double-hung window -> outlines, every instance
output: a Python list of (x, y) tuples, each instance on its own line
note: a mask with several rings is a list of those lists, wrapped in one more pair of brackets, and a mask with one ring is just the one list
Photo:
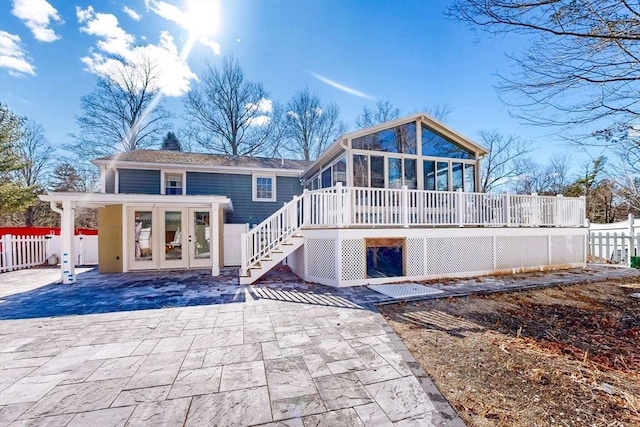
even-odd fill
[(164, 173), (164, 195), (183, 195), (183, 180), (184, 176), (183, 173)]
[(253, 201), (275, 202), (277, 200), (276, 187), (276, 177), (273, 175), (259, 175), (253, 174)]

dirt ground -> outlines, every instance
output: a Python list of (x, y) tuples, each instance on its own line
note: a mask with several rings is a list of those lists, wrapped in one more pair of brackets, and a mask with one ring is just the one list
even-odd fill
[(631, 293), (640, 291), (638, 278), (549, 288), (539, 290), (389, 305), (380, 308), (396, 332), (445, 396), (469, 426), (633, 426), (640, 426), (640, 299), (628, 297)]

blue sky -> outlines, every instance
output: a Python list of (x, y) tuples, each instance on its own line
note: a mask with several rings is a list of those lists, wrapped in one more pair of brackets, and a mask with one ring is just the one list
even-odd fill
[[(494, 39), (476, 34), (466, 27), (445, 18), (444, 11), (448, 2), (443, 0), (403, 1), (279, 1), (223, 1), (208, 8), (199, 0), (190, 5), (181, 0), (82, 1), (58, 0), (0, 0), (0, 101), (7, 103), (10, 109), (43, 125), (47, 139), (55, 146), (70, 142), (69, 134), (78, 132), (74, 117), (80, 114), (80, 98), (94, 90), (97, 76), (108, 53), (139, 49), (158, 55), (159, 61), (166, 70), (165, 99), (167, 108), (178, 115), (182, 113), (182, 96), (208, 61), (217, 65), (225, 55), (234, 55), (244, 68), (247, 78), (262, 82), (274, 101), (284, 103), (297, 91), (307, 86), (325, 102), (335, 101), (341, 109), (341, 118), (351, 127), (364, 106), (374, 107), (376, 100), (389, 101), (408, 114), (435, 105), (448, 105), (452, 111), (446, 121), (450, 126), (475, 140), (482, 129), (498, 129), (501, 133), (518, 135), (540, 148), (533, 155), (544, 160), (552, 153), (561, 153), (566, 149), (546, 131), (520, 125), (499, 98), (494, 88), (497, 73), (508, 74), (512, 64), (504, 53), (517, 54), (524, 49), (523, 40), (512, 37)], [(184, 61), (178, 58), (190, 35), (188, 28), (195, 15), (206, 29)], [(349, 91), (327, 84), (328, 79), (353, 90)], [(190, 8), (200, 9), (190, 15)]]

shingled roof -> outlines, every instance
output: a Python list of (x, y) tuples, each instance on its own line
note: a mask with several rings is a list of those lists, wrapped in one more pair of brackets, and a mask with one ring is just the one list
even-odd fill
[(309, 161), (290, 159), (258, 157), (222, 155), (173, 151), (159, 150), (134, 150), (96, 159), (93, 161), (101, 163), (107, 161), (164, 164), (205, 165), (215, 166), (272, 169), (303, 170), (313, 163)]

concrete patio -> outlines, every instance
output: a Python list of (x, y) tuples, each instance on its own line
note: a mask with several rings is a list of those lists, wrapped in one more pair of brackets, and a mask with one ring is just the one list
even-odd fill
[[(9, 273), (16, 280), (13, 294), (7, 290), (8, 275), (2, 275), (3, 294), (0, 315), (16, 319), (0, 321), (0, 425), (22, 426), (27, 425), (68, 426), (92, 425), (245, 426), (394, 426), (464, 425), (371, 303), (378, 294), (360, 289), (338, 295), (325, 287), (299, 286), (297, 290), (286, 284), (250, 288), (220, 281), (214, 284), (197, 281), (198, 272), (134, 274), (120, 282), (126, 275), (99, 275), (90, 271), (80, 275), (78, 285), (51, 284), (39, 287), (26, 284), (26, 271)], [(112, 292), (110, 306), (102, 298)], [(41, 281), (47, 273), (35, 270)], [(57, 317), (35, 317), (44, 312)]]

